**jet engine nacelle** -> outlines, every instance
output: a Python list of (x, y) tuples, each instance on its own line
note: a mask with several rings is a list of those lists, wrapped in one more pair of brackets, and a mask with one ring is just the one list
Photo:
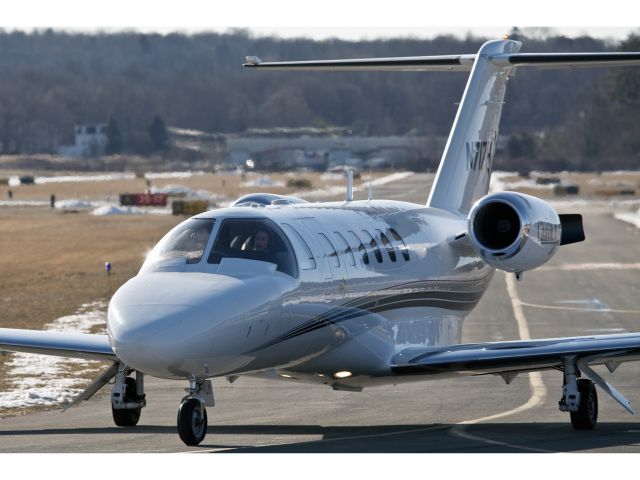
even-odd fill
[(562, 237), (561, 218), (547, 202), (532, 196), (514, 192), (500, 192), (486, 196), (475, 202), (468, 215), (468, 230), (473, 247), (483, 260), (490, 265), (505, 271), (518, 273), (538, 267), (550, 259), (561, 244)]

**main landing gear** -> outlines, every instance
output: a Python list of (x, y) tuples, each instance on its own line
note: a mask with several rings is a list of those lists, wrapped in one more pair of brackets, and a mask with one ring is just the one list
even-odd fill
[(144, 374), (140, 372), (135, 371), (135, 378), (127, 376), (133, 371), (123, 366), (118, 369), (118, 372), (115, 377), (115, 383), (112, 389), (111, 395), (112, 413), (114, 421), (117, 426), (128, 427), (134, 426), (138, 423), (142, 409), (146, 404), (144, 389)]
[(211, 381), (191, 378), (189, 388), (185, 390), (188, 394), (183, 397), (177, 415), (177, 425), (179, 437), (186, 445), (193, 446), (200, 444), (206, 435), (208, 425), (206, 407), (215, 405), (212, 388)]
[(588, 379), (579, 378), (580, 374), (573, 359), (565, 359), (564, 364), (564, 376), (563, 395), (559, 403), (559, 409), (570, 413), (571, 422), (574, 429), (581, 430), (590, 430), (595, 428), (598, 417), (598, 400), (594, 382)]

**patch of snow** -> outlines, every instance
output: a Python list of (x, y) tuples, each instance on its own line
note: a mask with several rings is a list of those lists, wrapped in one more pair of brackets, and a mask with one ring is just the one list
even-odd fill
[(603, 176), (612, 175), (640, 175), (640, 171), (634, 170), (618, 170), (614, 171), (603, 171), (602, 174)]
[(640, 205), (640, 199), (614, 200), (606, 200), (596, 199), (598, 200), (586, 199), (558, 200), (551, 199), (547, 202), (556, 209), (565, 208), (586, 208), (605, 207), (613, 209), (621, 209), (638, 208)]
[[(100, 362), (80, 359), (21, 353), (16, 353), (11, 355), (5, 365), (8, 367), (7, 378), (11, 386), (8, 390), (0, 391), (0, 408), (17, 408), (38, 405), (52, 405), (69, 401), (82, 391), (87, 381), (81, 377), (88, 372), (94, 372), (93, 366), (100, 365)], [(82, 305), (75, 314), (59, 318), (44, 326), (44, 330), (64, 332), (105, 334), (107, 302), (103, 301), (98, 301)]]
[(174, 196), (185, 197), (191, 199), (199, 199), (215, 201), (225, 200), (226, 197), (204, 190), (195, 190), (183, 185), (167, 185), (160, 187), (152, 186), (150, 190), (153, 193), (159, 193), (166, 194), (170, 196)]
[(640, 210), (634, 212), (623, 212), (615, 213), (614, 216), (617, 219), (631, 224), (640, 229)]
[[(321, 189), (317, 189), (309, 191), (302, 191), (293, 193), (292, 196), (297, 196), (306, 199), (315, 199), (320, 198), (331, 197), (342, 194), (346, 193), (346, 185), (344, 186), (334, 186)], [(354, 186), (353, 192), (358, 191), (358, 189)]]
[(122, 215), (168, 215), (172, 214), (172, 209), (169, 207), (144, 207), (124, 206), (120, 206), (112, 204), (105, 204), (89, 212), (93, 215), (99, 216)]
[(518, 176), (518, 172), (497, 171), (493, 171), (490, 179), (490, 183), (489, 192), (496, 192), (506, 190), (504, 178), (513, 177)]
[(27, 206), (46, 206), (51, 205), (49, 201), (25, 200), (0, 200), (0, 206), (18, 207)]
[(489, 192), (497, 192), (507, 190), (516, 190), (520, 188), (539, 190), (549, 190), (554, 188), (554, 184), (537, 184), (535, 180), (531, 179), (521, 179), (509, 181), (505, 180), (506, 178), (513, 177), (519, 177), (518, 173), (514, 172), (506, 172), (498, 171), (492, 173)]
[(324, 172), (320, 177), (321, 180), (326, 181), (341, 181), (345, 179), (346, 175), (343, 173)]
[(148, 172), (144, 174), (145, 178), (150, 180), (159, 179), (173, 179), (180, 178), (178, 179), (190, 178), (193, 176), (198, 176), (207, 174), (203, 171), (194, 171), (196, 172), (188, 171), (184, 171), (182, 172), (157, 172), (159, 173)]
[[(380, 177), (371, 181), (371, 185), (376, 186), (383, 185), (394, 182), (399, 181), (415, 174), (412, 172), (398, 172), (386, 176)], [(361, 188), (368, 188), (369, 182), (368, 181), (361, 183)]]
[(135, 173), (129, 172), (120, 173), (116, 172), (115, 173), (92, 175), (69, 175), (46, 177), (36, 176), (33, 181), (37, 184), (61, 183), (70, 182), (99, 182), (119, 180), (128, 180), (135, 179), (136, 177)]
[(56, 201), (55, 208), (65, 210), (73, 210), (94, 208), (104, 202), (94, 202), (85, 200), (77, 199), (66, 199)]
[[(298, 196), (307, 199), (323, 198), (346, 194), (346, 182), (342, 185), (334, 186), (308, 191), (302, 191), (291, 194), (293, 196)], [(377, 186), (399, 181), (413, 175), (413, 172), (398, 172), (374, 179), (371, 183), (372, 186)], [(357, 186), (354, 185), (353, 192), (367, 190), (369, 185), (368, 180)], [(343, 176), (340, 180), (344, 180)]]

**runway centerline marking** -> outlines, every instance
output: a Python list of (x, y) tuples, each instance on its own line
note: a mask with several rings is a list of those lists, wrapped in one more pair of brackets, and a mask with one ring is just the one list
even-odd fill
[[(532, 394), (528, 401), (521, 405), (513, 409), (497, 414), (463, 422), (452, 428), (452, 433), (457, 436), (477, 441), (494, 445), (506, 446), (511, 448), (529, 451), (542, 452), (549, 453), (553, 451), (503, 442), (482, 437), (470, 434), (466, 431), (466, 425), (470, 425), (505, 417), (517, 414), (543, 404), (546, 397), (547, 390), (542, 379), (540, 372), (529, 372), (529, 382)], [(507, 292), (510, 298), (519, 333), (521, 340), (531, 340), (530, 332), (527, 320), (522, 309), (523, 303), (518, 294), (514, 278), (511, 274), (505, 272), (505, 277)]]

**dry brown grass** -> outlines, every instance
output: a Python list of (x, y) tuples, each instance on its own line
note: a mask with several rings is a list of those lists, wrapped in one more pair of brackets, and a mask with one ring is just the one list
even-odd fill
[[(70, 182), (12, 186), (0, 185), (0, 199), (7, 199), (7, 190), (12, 189), (14, 200), (32, 200), (49, 201), (50, 194), (56, 194), (57, 200), (68, 199), (102, 200), (107, 199), (117, 203), (119, 193), (141, 193), (146, 191), (147, 187), (144, 177), (131, 179), (94, 182)], [(293, 177), (284, 173), (269, 174), (269, 178), (275, 182), (282, 182), (285, 187), (259, 187), (243, 186), (242, 184), (259, 178), (258, 174), (250, 173), (245, 179), (236, 174), (225, 175), (215, 174), (194, 175), (188, 178), (153, 179), (152, 185), (158, 187), (170, 185), (180, 185), (196, 190), (206, 190), (217, 195), (221, 195), (232, 200), (241, 195), (258, 191), (263, 191), (282, 194), (289, 194), (295, 190), (286, 187), (287, 180)], [(313, 188), (323, 187), (332, 182), (323, 181), (318, 173), (310, 172), (298, 174), (294, 178), (307, 178), (312, 182)], [(0, 171), (0, 177), (7, 177), (18, 174), (16, 172)], [(76, 172), (55, 172), (55, 176), (66, 175), (76, 175)], [(53, 172), (40, 172), (44, 176), (53, 176)], [(91, 175), (84, 171), (78, 175)], [(374, 177), (384, 175), (384, 173), (376, 173)]]

